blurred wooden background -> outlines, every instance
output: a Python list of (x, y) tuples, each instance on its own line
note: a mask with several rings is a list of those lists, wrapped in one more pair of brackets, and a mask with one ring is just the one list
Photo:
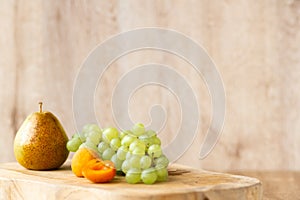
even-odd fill
[[(109, 105), (114, 82), (127, 70), (136, 65), (151, 62), (158, 62), (172, 65), (185, 76), (197, 93), (201, 110), (201, 125), (199, 133), (191, 147), (178, 162), (196, 167), (218, 170), (253, 169), (300, 169), (300, 11), (300, 0), (264, 0), (260, 1), (234, 0), (218, 1), (214, 0), (190, 1), (171, 0), (157, 1), (150, 0), (144, 1), (62, 1), (56, 0), (50, 1), (0, 0), (0, 116), (0, 162), (14, 161), (12, 146), (15, 133), (27, 115), (38, 109), (37, 103), (42, 99), (45, 108), (58, 116), (70, 136), (75, 132), (72, 110), (72, 92), (75, 79), (81, 64), (94, 47), (115, 34), (140, 27), (157, 27), (173, 29), (183, 33), (204, 46), (218, 67), (226, 89), (226, 120), (221, 139), (211, 154), (204, 160), (198, 160), (198, 154), (203, 137), (210, 121), (211, 113), (209, 95), (202, 80), (197, 77), (191, 68), (178, 59), (164, 53), (149, 51), (138, 52), (125, 56), (111, 66), (100, 83), (101, 91), (97, 92), (97, 115), (102, 123), (108, 126), (114, 124)], [(165, 104), (168, 114), (168, 120), (161, 136), (164, 142), (170, 140), (172, 133), (177, 130), (179, 121), (177, 104), (173, 97), (159, 87), (147, 87), (134, 96), (129, 108), (134, 120), (148, 122), (148, 106), (152, 102)], [(153, 92), (157, 94), (145, 99), (145, 95)]]

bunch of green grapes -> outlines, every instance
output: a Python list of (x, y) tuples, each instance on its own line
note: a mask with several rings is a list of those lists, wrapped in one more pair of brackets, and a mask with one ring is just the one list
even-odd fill
[(115, 128), (106, 128), (102, 130), (96, 125), (92, 124), (84, 126), (82, 132), (74, 135), (67, 145), (68, 150), (74, 152), (84, 146), (92, 149), (98, 152), (100, 156), (104, 160), (111, 160), (115, 165), (117, 171), (125, 173), (125, 178), (127, 182), (132, 184), (142, 182), (146, 184), (152, 184), (158, 181), (166, 181), (168, 177), (167, 167), (169, 163), (168, 158), (163, 153), (161, 147), (161, 142), (154, 131), (150, 130), (146, 131), (144, 125), (140, 123), (136, 123), (132, 128), (133, 129), (120, 132)]

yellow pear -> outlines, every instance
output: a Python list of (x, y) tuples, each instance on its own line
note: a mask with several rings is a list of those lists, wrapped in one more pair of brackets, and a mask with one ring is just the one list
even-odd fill
[(59, 168), (66, 160), (69, 154), (69, 152), (66, 147), (66, 143), (68, 142), (68, 138), (62, 126), (57, 118), (50, 112), (44, 112), (42, 109), (42, 104), (40, 101), (40, 108), (39, 112), (35, 112), (28, 116), (21, 126), (16, 135), (14, 142), (14, 153), (17, 161), (24, 167), (28, 169), (37, 170), (47, 170)]

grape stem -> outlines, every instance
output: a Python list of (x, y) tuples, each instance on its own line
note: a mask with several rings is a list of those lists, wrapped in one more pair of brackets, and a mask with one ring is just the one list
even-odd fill
[(156, 166), (154, 164), (154, 153), (153, 151), (151, 158), (152, 159), (151, 164), (152, 162), (151, 167), (152, 167)]

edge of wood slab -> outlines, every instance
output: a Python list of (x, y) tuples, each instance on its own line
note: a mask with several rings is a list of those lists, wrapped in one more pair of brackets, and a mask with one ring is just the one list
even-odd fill
[(71, 171), (69, 161), (63, 167), (57, 170), (47, 171), (34, 171), (25, 169), (16, 163), (6, 163), (0, 164), (0, 199), (60, 199), (67, 200), (85, 199), (128, 200), (141, 199), (145, 200), (150, 199), (165, 199), (210, 200), (228, 199), (233, 200), (258, 200), (262, 199), (262, 187), (261, 182), (257, 179), (243, 176), (212, 172), (196, 169), (176, 164), (172, 164), (169, 168), (170, 174), (168, 182), (156, 183), (152, 185), (138, 184), (129, 184), (125, 182), (124, 177), (117, 176), (112, 182), (104, 184), (94, 184), (83, 178), (75, 177)]

